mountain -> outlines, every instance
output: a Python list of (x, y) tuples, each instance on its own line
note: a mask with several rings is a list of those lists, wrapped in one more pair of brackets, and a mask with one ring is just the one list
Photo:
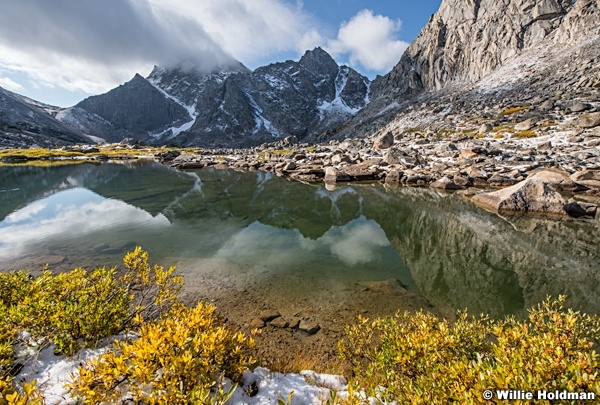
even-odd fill
[(132, 137), (156, 144), (171, 144), (181, 146), (212, 146), (223, 147), (256, 145), (294, 135), (297, 139), (314, 140), (330, 132), (347, 121), (368, 103), (370, 81), (347, 66), (339, 66), (321, 47), (305, 53), (300, 60), (273, 64), (251, 71), (241, 64), (217, 68), (208, 74), (174, 68), (155, 67), (147, 78), (136, 75), (132, 80), (105, 94), (90, 97), (57, 115), (60, 121), (74, 128), (114, 141), (127, 137)]
[(52, 115), (57, 113), (59, 108), (41, 103), (23, 96), (11, 92), (0, 87), (0, 147), (21, 147), (35, 145), (50, 147), (76, 143), (91, 143), (91, 140), (80, 132), (54, 119)]
[(338, 137), (354, 134), (369, 135), (381, 129), (389, 130), (408, 126), (425, 128), (440, 122), (448, 115), (476, 113), (472, 109), (482, 110), (496, 106), (508, 106), (517, 103), (569, 102), (576, 99), (597, 99), (600, 82), (600, 0), (445, 0), (390, 73), (376, 79), (372, 85), (371, 102)]

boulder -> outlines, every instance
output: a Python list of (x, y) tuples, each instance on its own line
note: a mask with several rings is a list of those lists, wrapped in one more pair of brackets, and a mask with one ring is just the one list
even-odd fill
[(384, 162), (386, 162), (389, 164), (401, 164), (403, 159), (407, 157), (409, 155), (404, 151), (395, 147), (391, 147), (393, 148), (388, 149), (384, 157)]
[(479, 133), (484, 134), (488, 133), (489, 132), (494, 128), (492, 124), (488, 122), (486, 122), (481, 125), (478, 131)]
[(284, 171), (289, 171), (296, 170), (297, 166), (297, 164), (293, 161), (288, 161), (283, 168)]
[(544, 183), (530, 179), (527, 179), (515, 185), (498, 191), (479, 194), (472, 197), (473, 201), (478, 204), (499, 211), (516, 211), (531, 212), (562, 215), (564, 216), (568, 215), (564, 208), (565, 201), (560, 194)]
[[(498, 191), (479, 194), (472, 197), (473, 201), (478, 204), (499, 211), (514, 211), (531, 212), (560, 215), (565, 216), (575, 212), (577, 217), (578, 208), (574, 206), (565, 207), (567, 204), (557, 190), (564, 190), (563, 186), (575, 183), (562, 174), (550, 171), (541, 171), (521, 182), (510, 187)], [(585, 212), (590, 212), (589, 208), (582, 208)]]
[(531, 178), (549, 185), (552, 188), (556, 191), (561, 192), (573, 192), (582, 191), (586, 188), (578, 184), (567, 176), (567, 173), (549, 170), (541, 170), (532, 175)]
[(446, 176), (442, 178), (432, 183), (431, 183), (430, 187), (440, 189), (450, 190), (454, 190), (461, 189), (459, 188), (461, 187), (454, 183), (455, 182)]
[(335, 168), (330, 166), (330, 167), (325, 168), (325, 172), (324, 181), (330, 183), (341, 182), (350, 181), (350, 177), (345, 173), (341, 172)]
[(258, 319), (262, 320), (264, 322), (269, 322), (277, 318), (281, 317), (280, 313), (276, 311), (263, 311), (258, 317)]
[(274, 319), (269, 323), (272, 326), (279, 328), (286, 328), (289, 326), (289, 322), (287, 322), (284, 318), (280, 317), (278, 317)]
[(385, 178), (385, 182), (388, 183), (399, 183), (403, 175), (404, 174), (396, 170), (392, 170), (387, 173), (387, 174)]
[(321, 328), (318, 324), (309, 321), (303, 320), (301, 320), (299, 324), (298, 329), (310, 335), (316, 334)]
[(571, 216), (576, 218), (583, 217), (588, 217), (595, 218), (597, 211), (597, 206), (593, 204), (584, 202), (572, 201), (565, 205), (564, 207), (567, 213)]
[(521, 122), (515, 125), (514, 129), (517, 131), (527, 131), (533, 128), (534, 126), (534, 122), (532, 119), (528, 119), (526, 120)]
[(586, 129), (588, 128), (592, 128), (600, 126), (600, 112), (595, 112), (593, 113), (587, 114), (583, 116), (579, 119), (578, 126), (578, 127)]
[(392, 133), (391, 132), (387, 132), (386, 134), (380, 136), (374, 140), (373, 149), (376, 150), (381, 150), (390, 148), (394, 143), (394, 137)]

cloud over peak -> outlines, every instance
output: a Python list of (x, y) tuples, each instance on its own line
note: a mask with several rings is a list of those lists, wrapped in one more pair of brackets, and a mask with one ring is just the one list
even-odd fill
[(347, 22), (342, 23), (336, 39), (328, 41), (327, 48), (334, 56), (348, 54), (351, 65), (359, 65), (371, 70), (381, 72), (388, 71), (397, 63), (409, 44), (396, 38), (396, 34), (401, 28), (401, 20), (393, 20), (386, 16), (376, 15), (370, 10), (364, 9)]
[(99, 93), (127, 80), (135, 73), (149, 73), (153, 66), (194, 68), (201, 71), (209, 71), (218, 66), (231, 65), (237, 60), (252, 66), (272, 62), (283, 54), (302, 54), (308, 49), (321, 46), (343, 63), (348, 63), (359, 70), (384, 73), (393, 67), (408, 44), (397, 39), (400, 22), (364, 9), (336, 29), (336, 35), (327, 35), (322, 23), (306, 12), (301, 1), (275, 0), (1, 0), (0, 5), (0, 71), (18, 72), (27, 79), (18, 83), (15, 74), (1, 80), (6, 86), (18, 91), (29, 85), (45, 88), (58, 88), (87, 93)]

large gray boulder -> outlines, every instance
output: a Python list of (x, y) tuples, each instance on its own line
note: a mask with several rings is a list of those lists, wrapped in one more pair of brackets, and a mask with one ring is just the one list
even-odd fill
[(596, 212), (590, 207), (582, 207), (580, 209), (574, 205), (578, 203), (570, 203), (568, 207), (565, 207), (567, 204), (557, 189), (563, 190), (571, 188), (570, 183), (575, 183), (562, 174), (550, 171), (542, 171), (515, 185), (498, 191), (479, 194), (472, 197), (473, 201), (482, 206), (496, 210), (500, 212), (505, 211), (530, 212), (566, 216), (570, 215), (577, 216), (581, 216), (587, 213)]

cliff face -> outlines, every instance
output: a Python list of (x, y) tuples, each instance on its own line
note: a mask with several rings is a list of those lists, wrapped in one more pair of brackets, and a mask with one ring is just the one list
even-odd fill
[(598, 2), (594, 0), (510, 0), (445, 0), (437, 13), (433, 15), (418, 37), (411, 45), (395, 68), (378, 83), (379, 92), (393, 91), (410, 94), (421, 91), (439, 90), (449, 85), (467, 84), (476, 82), (525, 50), (546, 41), (557, 45), (575, 42), (600, 33)]
[[(375, 80), (372, 85), (371, 103), (356, 117), (350, 131), (366, 136), (390, 122), (398, 112), (404, 112), (408, 104), (449, 95), (454, 100), (466, 94), (467, 101), (482, 106), (494, 105), (505, 99), (515, 102), (523, 92), (540, 97), (551, 97), (557, 92), (569, 91), (562, 95), (571, 99), (590, 95), (589, 90), (595, 91), (600, 85), (600, 50), (600, 2), (596, 0), (445, 0), (390, 73)], [(451, 113), (456, 113), (454, 106), (447, 104), (440, 108), (451, 108)]]

